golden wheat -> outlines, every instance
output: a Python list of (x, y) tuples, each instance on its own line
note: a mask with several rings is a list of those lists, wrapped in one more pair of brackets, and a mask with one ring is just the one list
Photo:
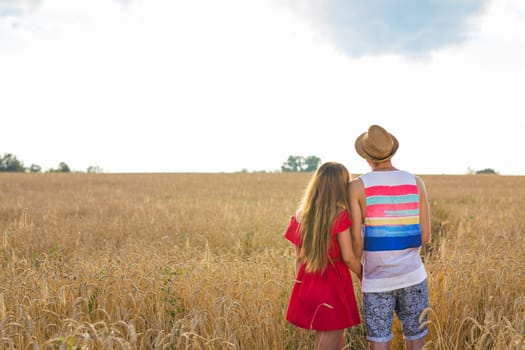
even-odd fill
[[(294, 277), (293, 248), (281, 237), (290, 216), (295, 210), (310, 174), (0, 174), (0, 348), (15, 349), (311, 349), (313, 342), (312, 333), (286, 324), (285, 313)], [(433, 240), (423, 253), (429, 275), (430, 307), (427, 311), (429, 331), (426, 349), (525, 349), (525, 237), (525, 177), (466, 176), (424, 176), (431, 201)], [(348, 349), (367, 349), (365, 327), (360, 325), (347, 330)], [(393, 349), (402, 348), (402, 333), (397, 318), (394, 325)], [(355, 287), (360, 304), (360, 288), (357, 282)]]

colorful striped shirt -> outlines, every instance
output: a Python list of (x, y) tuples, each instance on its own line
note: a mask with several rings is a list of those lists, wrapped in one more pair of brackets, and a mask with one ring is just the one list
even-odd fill
[(364, 270), (362, 286), (363, 292), (377, 292), (388, 291), (406, 287), (422, 282), (426, 277), (426, 272), (420, 256), (420, 248), (422, 244), (421, 230), (419, 219), (419, 195), (415, 176), (405, 171), (395, 170), (397, 171), (382, 171), (370, 172), (361, 176), (365, 188), (366, 208), (363, 233), (364, 251)]

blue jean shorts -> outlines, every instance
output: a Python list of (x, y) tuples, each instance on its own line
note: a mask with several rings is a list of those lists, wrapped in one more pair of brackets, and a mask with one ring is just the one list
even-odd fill
[(411, 286), (391, 291), (374, 293), (363, 293), (363, 312), (368, 334), (367, 339), (372, 342), (389, 342), (392, 338), (392, 332), (393, 312), (395, 311), (403, 326), (403, 333), (406, 340), (415, 340), (421, 338), (427, 334), (428, 330), (426, 325), (421, 326), (426, 320), (426, 316), (420, 321), (419, 319), (421, 314), (428, 306), (428, 296), (427, 279), (418, 284)]

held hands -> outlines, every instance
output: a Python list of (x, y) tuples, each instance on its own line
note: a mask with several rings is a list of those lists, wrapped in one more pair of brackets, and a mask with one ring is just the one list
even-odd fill
[(351, 264), (354, 266), (350, 266), (351, 271), (354, 272), (359, 279), (360, 282), (362, 282), (363, 274), (363, 266), (360, 262), (357, 266), (357, 264)]
[(360, 282), (362, 282), (363, 274), (363, 266), (364, 265), (360, 264), (360, 269), (358, 274), (357, 272), (358, 279), (359, 277)]

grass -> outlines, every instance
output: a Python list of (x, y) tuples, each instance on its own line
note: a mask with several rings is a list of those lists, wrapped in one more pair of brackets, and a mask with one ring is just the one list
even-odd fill
[[(284, 317), (294, 277), (293, 248), (281, 237), (290, 215), (295, 211), (310, 174), (0, 174), (0, 345), (0, 349), (309, 349), (313, 343), (312, 333), (288, 325)], [(431, 203), (433, 242), (422, 251), (429, 276), (430, 296), (427, 349), (525, 349), (525, 177), (481, 175), (449, 176), (424, 176)], [(365, 328), (361, 325), (347, 330), (348, 349), (366, 349)], [(396, 318), (393, 348), (401, 348), (402, 340), (399, 323)], [(359, 297), (360, 287), (356, 282), (355, 287)]]

